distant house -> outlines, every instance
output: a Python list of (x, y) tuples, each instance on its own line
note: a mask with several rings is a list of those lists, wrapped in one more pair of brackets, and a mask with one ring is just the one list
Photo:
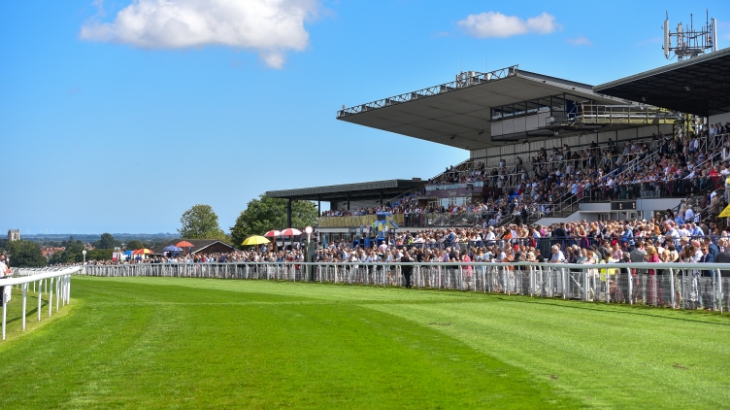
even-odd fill
[[(186, 241), (192, 244), (193, 246), (190, 250), (191, 254), (205, 255), (213, 253), (229, 253), (234, 251), (234, 247), (219, 240), (186, 239), (179, 238), (171, 240), (156, 248), (152, 249), (156, 255), (163, 255), (163, 249), (168, 246), (173, 245), (173, 246), (182, 241)], [(187, 252), (187, 248), (183, 249)]]
[(65, 247), (42, 247), (41, 250), (42, 255), (48, 259), (52, 257), (55, 253), (59, 252), (63, 252), (65, 249)]

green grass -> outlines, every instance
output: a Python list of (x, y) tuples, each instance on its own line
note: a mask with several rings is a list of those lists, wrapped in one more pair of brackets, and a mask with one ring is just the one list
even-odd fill
[[(73, 277), (72, 304), (47, 321), (47, 307), (40, 327), (23, 334), (19, 333), (19, 296), (10, 303), (10, 340), (0, 345), (0, 408), (354, 408), (359, 409), (404, 408), (722, 408), (730, 404), (730, 318), (715, 314), (481, 294), (290, 283), (161, 278), (109, 278)], [(30, 323), (35, 323), (35, 298), (30, 298)]]

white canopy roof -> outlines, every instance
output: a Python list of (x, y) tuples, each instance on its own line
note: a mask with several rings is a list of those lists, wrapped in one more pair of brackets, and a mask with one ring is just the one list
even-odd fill
[(488, 73), (471, 73), (460, 80), (338, 111), (338, 119), (349, 122), (468, 150), (480, 149), (505, 144), (501, 141), (493, 141), (490, 134), (491, 108), (516, 103), (559, 95), (566, 93), (574, 97), (592, 100), (597, 104), (622, 104), (626, 101), (594, 93), (591, 85), (584, 84), (521, 70), (515, 66)]

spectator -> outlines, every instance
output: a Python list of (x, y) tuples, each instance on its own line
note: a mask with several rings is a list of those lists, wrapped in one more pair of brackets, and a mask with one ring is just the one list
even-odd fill
[[(0, 279), (8, 278), (12, 277), (12, 271), (9, 266), (5, 254), (0, 254)], [(0, 304), (2, 304), (6, 299), (9, 288), (5, 286), (0, 286)]]

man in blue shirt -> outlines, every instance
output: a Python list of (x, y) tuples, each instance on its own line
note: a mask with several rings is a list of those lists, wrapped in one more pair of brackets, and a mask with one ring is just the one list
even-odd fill
[(681, 213), (678, 212), (675, 218), (675, 222), (678, 226), (684, 224), (685, 222), (681, 214)]
[(452, 229), (449, 229), (448, 232), (447, 236), (445, 240), (447, 246), (453, 245), (456, 239), (456, 235)]
[(718, 246), (716, 244), (712, 243), (712, 239), (709, 237), (704, 237), (704, 245), (708, 247), (709, 255), (710, 253), (713, 262), (716, 260), (718, 255), (720, 251)]

